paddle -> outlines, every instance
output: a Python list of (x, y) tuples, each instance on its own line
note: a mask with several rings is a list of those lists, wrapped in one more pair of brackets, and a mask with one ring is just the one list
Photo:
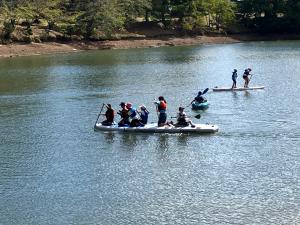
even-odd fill
[[(207, 89), (204, 89), (201, 95), (203, 95), (208, 92), (209, 88), (205, 88)], [(187, 107), (189, 107), (194, 101), (194, 100), (186, 106)]]
[[(193, 117), (197, 119), (200, 119), (201, 117), (201, 115), (199, 114), (195, 116), (187, 116), (187, 118)], [(178, 118), (176, 117), (170, 117), (173, 118)]]
[(199, 119), (201, 118), (201, 115), (199, 114), (195, 116), (194, 117), (194, 118)]
[(249, 82), (252, 78), (252, 76), (255, 74), (250, 74)]
[(156, 113), (159, 120), (158, 106), (156, 103), (156, 100), (154, 98), (154, 102), (156, 109)]
[(101, 109), (99, 113), (96, 121), (94, 127), (95, 127), (97, 123), (103, 109), (105, 105), (103, 102)]
[(252, 78), (252, 76), (255, 74), (249, 74), (250, 76), (247, 86), (247, 89)]
[(207, 88), (202, 92), (202, 96), (203, 95), (208, 92), (209, 88)]

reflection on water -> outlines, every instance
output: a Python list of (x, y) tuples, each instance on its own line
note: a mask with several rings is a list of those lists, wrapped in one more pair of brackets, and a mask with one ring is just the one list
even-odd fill
[(108, 145), (109, 144), (113, 144), (115, 142), (117, 137), (116, 138), (116, 133), (114, 132), (104, 132), (104, 138)]
[(140, 136), (136, 135), (129, 134), (127, 133), (123, 133), (125, 134), (121, 135), (120, 145), (120, 149), (123, 149), (127, 151), (132, 151), (137, 150), (135, 149), (140, 146), (138, 144)]
[[(0, 59), (0, 203), (0, 223), (5, 225), (26, 224), (218, 224), (299, 224), (299, 161), (300, 121), (299, 115), (300, 99), (298, 95), (300, 63), (300, 41), (288, 42), (269, 42), (203, 46), (81, 52), (77, 54), (54, 55)], [(190, 115), (202, 114), (200, 120), (193, 118), (193, 123), (210, 123), (219, 125), (220, 131), (214, 135), (164, 134), (139, 134), (107, 132), (94, 132), (93, 125), (103, 103), (111, 103), (116, 110), (121, 101), (131, 102), (136, 106), (146, 104), (150, 112), (149, 122), (157, 122), (157, 117), (153, 100), (162, 94), (168, 101), (168, 116), (175, 115), (179, 107), (188, 105), (198, 91), (208, 87), (232, 85), (231, 75), (232, 67), (240, 71), (249, 65), (257, 75), (251, 81), (250, 85), (266, 85), (266, 90), (216, 93), (209, 91), (205, 96), (211, 105), (205, 112), (193, 112), (188, 106), (185, 110)], [(243, 79), (239, 77), (238, 86), (243, 85)]]
[(178, 142), (177, 142), (179, 146), (183, 147), (187, 147), (188, 135), (186, 134), (179, 134), (178, 137)]
[(162, 134), (157, 137), (156, 149), (159, 159), (164, 160), (162, 159), (167, 159), (170, 153), (169, 153), (172, 149), (170, 148), (169, 141), (169, 135), (165, 134)]
[(246, 98), (250, 98), (251, 96), (250, 92), (248, 91), (244, 91), (244, 95)]
[(237, 101), (238, 98), (238, 96), (237, 92), (233, 91), (232, 92), (233, 99), (234, 97)]

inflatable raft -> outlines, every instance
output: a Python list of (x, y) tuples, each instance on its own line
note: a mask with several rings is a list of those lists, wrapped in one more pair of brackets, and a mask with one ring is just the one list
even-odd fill
[(209, 104), (206, 100), (206, 102), (199, 103), (197, 102), (193, 102), (192, 105), (192, 110), (204, 110), (208, 109), (209, 105)]
[(169, 126), (158, 127), (156, 122), (154, 123), (148, 124), (143, 127), (118, 127), (117, 123), (111, 126), (105, 126), (100, 123), (96, 123), (94, 127), (95, 130), (102, 131), (117, 131), (122, 132), (143, 133), (213, 133), (217, 132), (219, 128), (215, 125), (205, 124), (195, 124), (195, 127), (188, 126), (184, 127), (176, 127), (171, 125)]
[(241, 91), (252, 90), (263, 89), (266, 87), (262, 86), (253, 86), (251, 87), (246, 88), (242, 87), (233, 88), (229, 87), (217, 87), (213, 88), (213, 91)]

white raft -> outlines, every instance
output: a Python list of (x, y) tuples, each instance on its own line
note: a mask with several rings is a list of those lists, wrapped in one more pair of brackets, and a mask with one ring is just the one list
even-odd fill
[(95, 130), (104, 131), (114, 131), (140, 133), (213, 133), (217, 132), (219, 128), (215, 125), (205, 124), (195, 124), (195, 127), (188, 126), (184, 127), (167, 126), (159, 127), (158, 128), (157, 123), (153, 123), (145, 125), (144, 127), (119, 127), (116, 125), (109, 126), (105, 126), (100, 123), (96, 123), (94, 127)]
[(250, 90), (263, 89), (266, 87), (262, 86), (253, 86), (251, 87), (246, 88), (242, 87), (233, 88), (229, 87), (217, 87), (213, 88), (213, 91), (243, 91)]

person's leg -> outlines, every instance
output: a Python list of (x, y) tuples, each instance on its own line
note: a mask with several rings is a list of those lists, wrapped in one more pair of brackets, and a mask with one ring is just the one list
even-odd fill
[(190, 124), (193, 129), (195, 126), (192, 122), (193, 121), (189, 121), (189, 125)]
[(160, 113), (159, 116), (158, 126), (164, 126), (166, 122), (167, 118), (167, 114), (165, 113)]
[(132, 120), (129, 125), (129, 127), (135, 127), (134, 120)]
[(119, 127), (123, 127), (124, 125), (124, 120), (122, 119), (118, 124)]
[(130, 124), (130, 122), (128, 118), (126, 118), (123, 123), (125, 127), (126, 126), (129, 126)]
[(163, 113), (162, 118), (162, 123), (166, 123), (167, 119), (167, 114), (165, 113)]
[(163, 126), (162, 123), (162, 113), (159, 113), (158, 120), (158, 126)]
[(246, 87), (247, 89), (250, 81), (250, 80), (248, 76), (247, 75), (246, 82)]
[(246, 87), (247, 83), (247, 82), (246, 78), (248, 77), (243, 76), (244, 82), (244, 87)]
[(134, 122), (134, 126), (136, 127), (141, 126), (141, 124), (139, 120), (137, 119), (135, 119)]

